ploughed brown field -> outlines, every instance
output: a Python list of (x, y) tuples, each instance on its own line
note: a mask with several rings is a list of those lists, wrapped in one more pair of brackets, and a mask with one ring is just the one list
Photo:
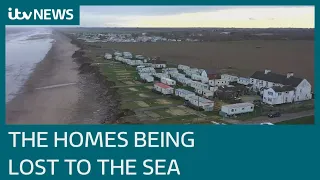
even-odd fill
[(314, 83), (314, 41), (307, 41), (299, 40), (295, 41), (291, 40), (281, 40), (277, 41), (273, 40), (267, 41), (236, 41), (214, 42), (178, 42), (144, 43), (103, 43), (105, 48), (115, 49), (123, 51), (129, 51), (135, 54), (141, 54), (147, 56), (160, 56), (161, 60), (165, 60), (172, 63), (189, 65), (194, 67), (203, 68), (215, 68), (222, 69), (230, 66), (242, 76), (249, 76), (257, 70), (271, 69), (274, 72), (285, 74), (288, 72), (294, 72), (294, 76), (305, 78), (313, 85)]

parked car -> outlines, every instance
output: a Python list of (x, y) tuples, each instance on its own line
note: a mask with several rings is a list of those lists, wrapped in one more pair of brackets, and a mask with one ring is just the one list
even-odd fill
[(273, 125), (275, 124), (268, 122), (264, 122), (266, 123), (260, 123), (260, 125)]
[(269, 119), (270, 118), (280, 117), (281, 116), (280, 112), (270, 112), (268, 115)]

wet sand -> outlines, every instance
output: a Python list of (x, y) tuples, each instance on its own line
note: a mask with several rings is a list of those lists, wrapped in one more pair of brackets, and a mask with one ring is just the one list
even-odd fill
[(74, 110), (77, 106), (80, 96), (80, 90), (78, 83), (80, 80), (78, 72), (78, 65), (73, 60), (72, 55), (78, 48), (74, 45), (70, 43), (70, 39), (60, 34), (54, 34), (54, 38), (56, 41), (46, 56), (45, 59), (38, 63), (34, 71), (26, 83), (20, 94), (7, 104), (6, 109), (6, 120), (7, 124), (68, 124), (72, 122), (72, 118), (74, 115)]

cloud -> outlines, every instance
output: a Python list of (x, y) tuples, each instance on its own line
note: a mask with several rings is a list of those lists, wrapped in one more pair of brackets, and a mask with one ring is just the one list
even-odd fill
[(258, 27), (303, 27), (314, 28), (314, 6), (260, 6), (113, 6), (91, 7), (81, 7), (81, 25), (84, 26), (111, 27), (243, 27), (253, 28)]

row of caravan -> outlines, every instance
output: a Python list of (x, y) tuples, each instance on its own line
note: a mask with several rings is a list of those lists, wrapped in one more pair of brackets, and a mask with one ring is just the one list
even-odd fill
[(214, 103), (214, 102), (208, 99), (198, 96), (193, 92), (183, 89), (175, 89), (163, 83), (155, 83), (153, 89), (156, 91), (166, 95), (174, 95), (182, 98), (187, 101), (189, 105), (197, 107), (202, 109), (205, 111), (213, 111)]

